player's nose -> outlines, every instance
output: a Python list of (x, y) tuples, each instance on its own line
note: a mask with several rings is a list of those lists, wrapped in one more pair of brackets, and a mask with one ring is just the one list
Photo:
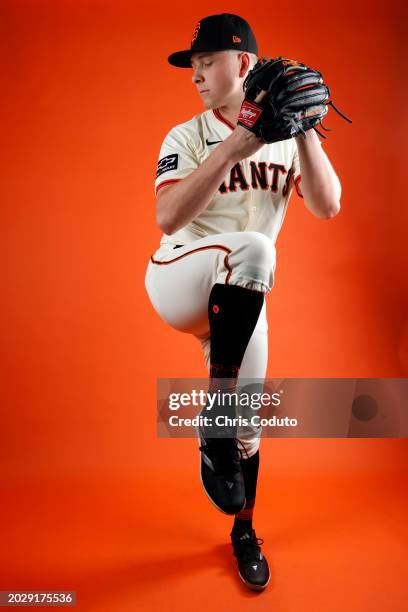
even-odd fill
[(203, 77), (201, 73), (198, 68), (197, 69), (193, 69), (192, 82), (195, 84), (197, 84), (203, 81)]

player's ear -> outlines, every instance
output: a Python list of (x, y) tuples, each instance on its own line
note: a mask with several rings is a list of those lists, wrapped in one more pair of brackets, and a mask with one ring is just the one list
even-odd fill
[(239, 64), (239, 76), (241, 77), (245, 77), (248, 72), (250, 68), (251, 62), (249, 54), (246, 52), (241, 52), (238, 54)]

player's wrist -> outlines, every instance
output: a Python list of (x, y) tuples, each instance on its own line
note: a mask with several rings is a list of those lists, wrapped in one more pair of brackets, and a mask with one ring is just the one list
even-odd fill
[(232, 134), (225, 139), (216, 150), (222, 154), (224, 159), (232, 166), (242, 159), (236, 141), (236, 136), (234, 136), (237, 127)]
[(231, 155), (235, 163), (236, 163), (252, 155), (262, 147), (265, 143), (252, 132), (245, 127), (238, 124), (233, 133), (226, 139), (230, 141), (231, 151)]

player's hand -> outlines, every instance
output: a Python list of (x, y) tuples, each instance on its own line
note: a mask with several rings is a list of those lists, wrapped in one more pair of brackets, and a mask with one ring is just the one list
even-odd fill
[[(236, 127), (229, 137), (225, 139), (223, 144), (231, 158), (235, 163), (252, 155), (258, 151), (261, 147), (265, 145), (265, 142), (256, 136), (256, 135), (240, 125), (237, 125)], [(262, 90), (255, 100), (256, 102), (260, 102), (267, 92)]]
[[(318, 124), (327, 132), (322, 122), (328, 111), (330, 104), (345, 120), (352, 121), (338, 110), (330, 99), (330, 89), (323, 81), (323, 74), (300, 62), (280, 56), (276, 58), (261, 57), (247, 75), (243, 83), (244, 97), (237, 123), (253, 133), (265, 143), (273, 143), (291, 139), (301, 134), (305, 140), (307, 130), (315, 129), (321, 137), (326, 138), (317, 128)], [(266, 95), (259, 101), (258, 96), (260, 92), (266, 90)]]

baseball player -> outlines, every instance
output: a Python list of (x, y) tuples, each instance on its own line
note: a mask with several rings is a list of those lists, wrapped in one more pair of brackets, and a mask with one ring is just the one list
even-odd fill
[[(243, 118), (244, 80), (258, 60), (258, 49), (255, 37), (248, 23), (237, 15), (225, 13), (206, 17), (198, 23), (193, 33), (190, 49), (171, 54), (167, 60), (172, 66), (187, 68), (206, 110), (191, 119), (172, 128), (165, 137), (160, 150), (155, 183), (158, 225), (163, 232), (159, 247), (151, 256), (146, 271), (145, 284), (151, 303), (160, 317), (176, 330), (194, 335), (201, 344), (209, 374), (209, 389), (218, 389), (221, 381), (226, 381), (229, 390), (236, 388), (241, 379), (265, 379), (267, 366), (268, 344), (265, 297), (273, 288), (276, 263), (275, 243), (283, 222), (290, 197), (294, 187), (310, 212), (320, 218), (327, 219), (336, 215), (340, 208), (340, 183), (313, 129), (300, 136), (268, 144), (237, 121)], [(259, 465), (260, 431), (231, 426), (225, 437), (207, 436), (205, 430), (200, 433), (201, 480), (206, 494), (220, 511), (234, 516), (231, 539), (240, 577), (250, 589), (263, 590), (270, 580), (269, 567), (252, 524)]]

